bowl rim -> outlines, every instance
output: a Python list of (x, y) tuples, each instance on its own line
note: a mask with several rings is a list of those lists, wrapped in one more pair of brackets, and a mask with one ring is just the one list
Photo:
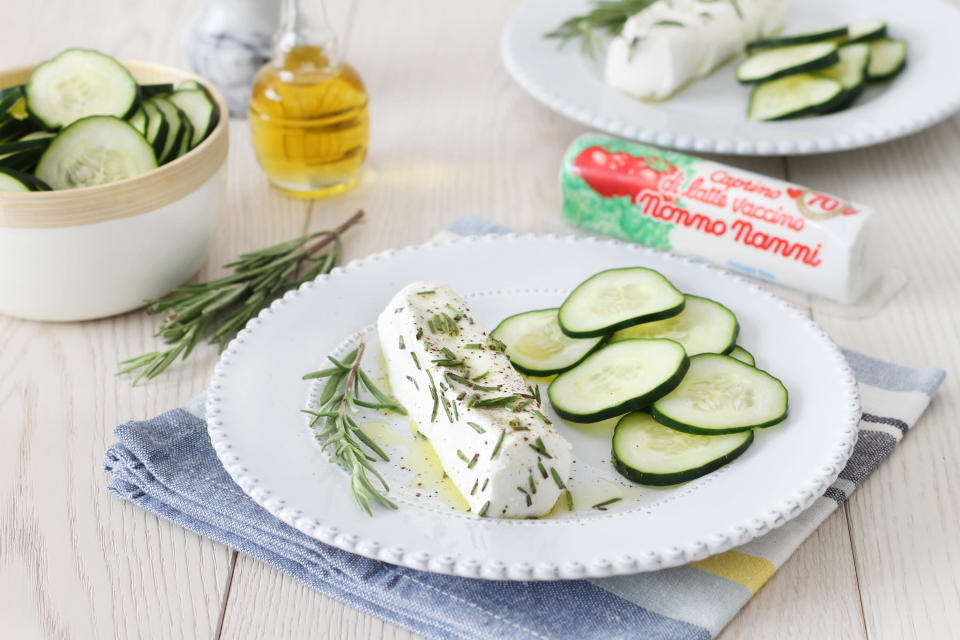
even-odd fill
[[(180, 157), (145, 173), (116, 182), (73, 189), (36, 192), (0, 192), (0, 228), (38, 228), (65, 227), (96, 223), (148, 213), (182, 198), (195, 190), (217, 173), (226, 158), (229, 144), (229, 109), (224, 97), (210, 81), (197, 74), (165, 64), (142, 60), (118, 59), (138, 80), (145, 75), (167, 77), (174, 82), (193, 80), (202, 83), (219, 108), (220, 117), (212, 132), (196, 147)], [(13, 78), (25, 78), (40, 62), (0, 70), (0, 85), (6, 86)]]

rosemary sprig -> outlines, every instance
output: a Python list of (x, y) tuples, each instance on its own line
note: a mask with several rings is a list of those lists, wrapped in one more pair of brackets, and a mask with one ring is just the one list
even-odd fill
[(594, 3), (593, 9), (582, 15), (574, 16), (566, 20), (554, 30), (544, 35), (544, 37), (559, 39), (561, 48), (573, 39), (580, 39), (582, 53), (593, 59), (602, 45), (605, 37), (618, 35), (628, 18), (652, 5), (657, 0), (605, 0)]
[[(224, 266), (232, 270), (231, 274), (211, 281), (178, 287), (167, 297), (151, 301), (147, 308), (148, 314), (165, 314), (156, 334), (170, 347), (121, 361), (117, 375), (138, 372), (132, 384), (136, 385), (143, 378), (152, 379), (164, 371), (178, 358), (186, 359), (203, 338), (222, 351), (235, 334), (263, 309), (286, 292), (331, 271), (339, 263), (341, 255), (341, 235), (364, 217), (363, 211), (359, 211), (336, 229), (314, 233), (253, 252), (241, 255), (239, 259)], [(332, 244), (332, 250), (320, 252)], [(311, 244), (316, 237), (321, 239)]]
[[(317, 400), (317, 410), (300, 410), (311, 416), (310, 427), (315, 429), (315, 436), (322, 444), (322, 450), (332, 449), (330, 461), (338, 463), (347, 470), (350, 476), (350, 489), (359, 507), (372, 516), (370, 503), (375, 502), (388, 509), (397, 509), (396, 505), (383, 494), (390, 490), (385, 480), (371, 464), (377, 460), (368, 450), (384, 461), (388, 461), (389, 457), (362, 429), (350, 414), (358, 412), (360, 406), (386, 410), (403, 415), (408, 414), (398, 403), (380, 390), (360, 367), (365, 344), (361, 341), (359, 345), (341, 361), (329, 356), (332, 367), (305, 374), (302, 379), (327, 379)], [(362, 400), (359, 396), (361, 388), (370, 393), (377, 402)], [(371, 475), (377, 480), (377, 487), (371, 479)]]

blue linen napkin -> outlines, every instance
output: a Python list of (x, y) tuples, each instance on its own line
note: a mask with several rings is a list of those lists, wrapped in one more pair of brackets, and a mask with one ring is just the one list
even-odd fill
[[(714, 637), (811, 532), (856, 489), (891, 452), (924, 411), (946, 374), (940, 369), (902, 367), (845, 350), (859, 384), (863, 408), (859, 440), (850, 461), (834, 485), (807, 510), (783, 526), (736, 549), (685, 566), (632, 576), (547, 582), (510, 582), (460, 578), (411, 570), (358, 556), (316, 541), (272, 516), (243, 493), (222, 467), (207, 436), (203, 396), (149, 420), (128, 422), (115, 428), (118, 441), (107, 450), (103, 467), (109, 476), (108, 490), (144, 509), (273, 566), (311, 588), (374, 615), (427, 636), (437, 638), (576, 638), (582, 640), (636, 637), (679, 640), (704, 640)], [(502, 232), (506, 229), (473, 217), (457, 220), (449, 231), (462, 234)]]

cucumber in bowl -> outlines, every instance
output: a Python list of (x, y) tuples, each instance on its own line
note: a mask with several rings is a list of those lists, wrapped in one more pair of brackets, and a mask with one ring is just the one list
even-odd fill
[(558, 375), (548, 386), (548, 396), (552, 406), (559, 416), (572, 422), (596, 422), (631, 411), (643, 409), (675, 388), (683, 378), (688, 368), (690, 360), (679, 343), (665, 339), (631, 339), (611, 343), (596, 351), (575, 367)]
[(139, 106), (139, 96), (138, 85), (128, 70), (113, 58), (96, 51), (84, 49), (67, 49), (54, 58), (37, 66), (31, 73), (25, 87), (27, 110), (46, 128), (56, 130), (82, 118), (93, 115), (107, 115), (123, 118), (133, 114)]
[(36, 171), (36, 176), (55, 189), (66, 189), (103, 184), (135, 176), (157, 167), (157, 161), (152, 147), (136, 128), (120, 118), (109, 116), (91, 116), (74, 122), (55, 137), (40, 159)]
[(573, 368), (604, 342), (605, 337), (587, 338), (572, 338), (563, 334), (558, 321), (558, 308), (531, 311), (513, 315), (505, 319), (491, 332), (491, 336), (502, 342), (506, 347), (506, 353), (514, 367), (523, 374), (535, 376), (550, 376)]
[(615, 428), (612, 443), (613, 464), (617, 471), (629, 480), (640, 484), (656, 486), (667, 486), (689, 481), (712, 472), (738, 457), (748, 449), (754, 439), (753, 431), (711, 436), (689, 434), (669, 428), (655, 421), (650, 414), (643, 412), (633, 412), (620, 419)]

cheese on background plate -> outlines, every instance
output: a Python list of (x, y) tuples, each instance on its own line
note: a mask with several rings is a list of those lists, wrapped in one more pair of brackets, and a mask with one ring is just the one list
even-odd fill
[(444, 470), (468, 503), (472, 513), (492, 517), (526, 517), (543, 515), (552, 509), (570, 475), (571, 447), (554, 429), (520, 373), (513, 368), (499, 343), (492, 340), (461, 297), (450, 288), (437, 283), (415, 282), (401, 289), (378, 318), (378, 332), (392, 391), (436, 452)]

